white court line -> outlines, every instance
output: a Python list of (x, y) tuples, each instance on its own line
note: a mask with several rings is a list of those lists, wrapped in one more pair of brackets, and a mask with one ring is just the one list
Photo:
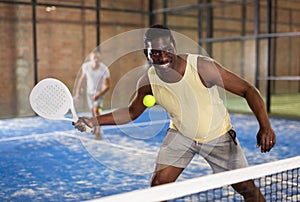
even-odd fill
[[(55, 133), (67, 132), (69, 131), (53, 131), (55, 132), (37, 134), (33, 134), (24, 136), (11, 137), (5, 138), (0, 138), (0, 142), (10, 141), (17, 140), (27, 139), (36, 137), (37, 135), (40, 136), (47, 136), (51, 134), (52, 135), (61, 135), (78, 138), (77, 135), (58, 134)], [(129, 128), (135, 126), (144, 126), (149, 125), (149, 122), (142, 122), (140, 123), (130, 123), (122, 125), (106, 125), (102, 126), (102, 129), (105, 130), (120, 128)], [(151, 124), (157, 124), (166, 123), (170, 121), (168, 120), (159, 120), (157, 121), (151, 121)], [(71, 131), (73, 131), (72, 129)]]
[[(157, 156), (157, 152), (153, 152), (140, 149), (139, 148), (129, 147), (124, 146), (112, 143), (103, 141), (97, 141), (88, 138), (75, 136), (75, 137), (80, 138), (81, 138), (88, 141), (90, 145), (95, 144), (101, 144), (111, 146), (122, 149), (128, 151), (133, 151), (137, 153), (144, 154), (146, 154), (145, 153), (150, 155)], [(210, 167), (202, 162), (192, 160), (191, 163), (197, 165), (201, 166), (202, 168), (205, 164), (205, 167)], [(88, 150), (87, 151), (90, 153)]]
[[(0, 142), (11, 141), (19, 140), (28, 139), (32, 138), (33, 139), (37, 137), (46, 136), (62, 136), (80, 139), (83, 146), (85, 146), (83, 142), (82, 143), (83, 140), (89, 143), (87, 144), (89, 145), (95, 144), (99, 144), (106, 145), (111, 147), (111, 146), (128, 151), (134, 151), (134, 152), (142, 154), (157, 155), (157, 152), (153, 152), (140, 149), (132, 147), (128, 147), (117, 144), (111, 143), (104, 140), (102, 141), (96, 141), (92, 139), (81, 136), (74, 134), (75, 130), (71, 130), (67, 131), (58, 131), (46, 133), (38, 134), (34, 134), (23, 136), (4, 138), (0, 139)], [(120, 128), (129, 128), (133, 126), (146, 126), (150, 124), (158, 124), (167, 123), (170, 121), (168, 120), (158, 120), (156, 121), (146, 122), (136, 123), (132, 123), (121, 125), (112, 125), (102, 126), (103, 128), (101, 129), (106, 130)], [(197, 161), (193, 161), (190, 163), (203, 166), (203, 163)], [(87, 149), (85, 150), (90, 153)]]
[(96, 141), (92, 139), (81, 136), (79, 136), (71, 133), (75, 132), (72, 130), (70, 131), (63, 131), (47, 133), (39, 134), (35, 134), (23, 136), (13, 137), (0, 139), (0, 142), (13, 141), (18, 140), (29, 139), (33, 139), (37, 137), (48, 136), (62, 136), (74, 138), (87, 141), (90, 144), (88, 145), (99, 144), (112, 146), (118, 148), (119, 148), (130, 151), (134, 151), (140, 153), (144, 153), (155, 154), (155, 152), (154, 152), (145, 151), (141, 152), (141, 149), (131, 148), (116, 144), (107, 142), (105, 140), (101, 141)]
[(144, 150), (137, 148), (129, 147), (131, 148), (124, 146), (113, 143), (108, 142), (104, 140), (98, 141), (80, 136), (76, 138), (83, 139), (88, 142), (88, 144), (84, 144), (84, 146), (87, 145), (98, 145), (96, 144), (103, 145), (107, 145), (111, 147), (111, 146), (125, 150), (129, 151), (133, 151), (138, 153), (142, 153), (153, 154), (151, 155), (156, 154), (156, 152), (152, 152)]
[[(34, 138), (38, 136), (48, 136), (51, 134), (49, 133), (45, 133), (41, 134), (33, 134), (24, 136), (10, 137), (6, 138), (2, 138), (1, 137), (0, 142), (12, 141), (16, 140), (20, 140)], [(51, 135), (54, 135), (52, 132)]]

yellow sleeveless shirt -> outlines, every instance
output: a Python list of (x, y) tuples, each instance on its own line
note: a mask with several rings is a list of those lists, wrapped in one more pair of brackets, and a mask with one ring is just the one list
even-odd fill
[(209, 88), (204, 86), (199, 76), (197, 68), (197, 58), (199, 57), (203, 59), (210, 60), (206, 56), (189, 54), (187, 57), (187, 62), (185, 72), (181, 80), (175, 83), (167, 83), (161, 80), (156, 73), (155, 69), (153, 66), (149, 68), (148, 75), (152, 91), (157, 103), (163, 107), (167, 112), (171, 120), (170, 123), (170, 128), (177, 130), (188, 137), (199, 142), (207, 142), (223, 135), (232, 128), (228, 112), (221, 98), (220, 98), (218, 90), (216, 86)]

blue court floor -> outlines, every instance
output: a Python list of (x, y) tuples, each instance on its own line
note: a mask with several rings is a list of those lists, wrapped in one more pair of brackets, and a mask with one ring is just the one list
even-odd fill
[[(82, 201), (149, 187), (149, 183), (154, 165), (156, 155), (168, 126), (168, 118), (164, 111), (155, 107), (148, 110), (135, 122), (117, 127), (113, 126), (103, 126), (103, 141), (94, 141), (92, 135), (77, 132), (69, 122), (59, 121), (51, 121), (36, 117), (0, 120), (0, 191), (0, 201)], [(255, 117), (246, 115), (231, 114), (231, 119), (250, 165), (265, 163), (300, 155), (300, 150), (298, 145), (300, 141), (300, 120), (276, 119), (272, 117), (271, 122), (277, 134), (277, 144), (271, 153), (261, 154), (259, 149), (255, 149), (258, 126)], [(178, 181), (201, 176), (211, 172), (205, 161), (200, 157), (196, 157), (180, 177)]]

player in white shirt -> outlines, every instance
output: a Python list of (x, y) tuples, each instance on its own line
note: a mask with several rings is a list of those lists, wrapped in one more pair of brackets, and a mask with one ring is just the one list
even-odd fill
[[(97, 116), (101, 113), (103, 105), (103, 101), (105, 96), (105, 93), (109, 90), (110, 86), (110, 73), (108, 68), (101, 60), (101, 55), (99, 51), (95, 50), (90, 55), (90, 60), (82, 65), (82, 73), (79, 79), (74, 98), (77, 99), (80, 94), (80, 89), (84, 80), (86, 80), (87, 84), (87, 98), (88, 104), (93, 116)], [(101, 134), (100, 126), (96, 126), (94, 132), (96, 136), (95, 137), (96, 140), (102, 139)]]

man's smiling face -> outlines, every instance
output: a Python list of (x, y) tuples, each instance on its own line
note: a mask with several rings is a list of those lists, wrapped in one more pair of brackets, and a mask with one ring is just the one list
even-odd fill
[(156, 68), (163, 70), (164, 69), (170, 68), (174, 68), (175, 63), (176, 59), (176, 51), (175, 46), (171, 40), (169, 36), (162, 36), (164, 37), (159, 37), (155, 39), (154, 39), (150, 42), (148, 42), (147, 54), (147, 58), (152, 65)]

